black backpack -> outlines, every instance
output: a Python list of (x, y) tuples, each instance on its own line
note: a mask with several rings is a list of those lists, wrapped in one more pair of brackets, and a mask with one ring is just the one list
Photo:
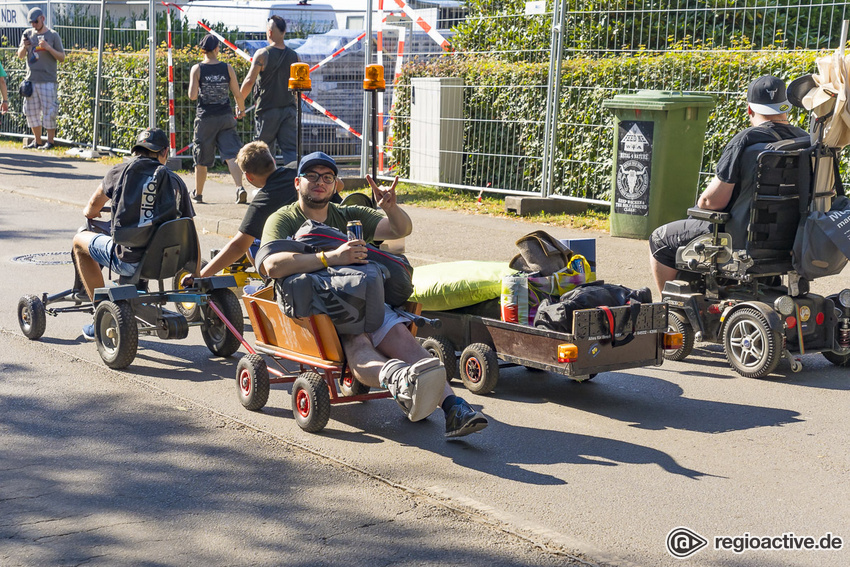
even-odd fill
[(541, 302), (534, 320), (534, 326), (565, 333), (572, 333), (573, 313), (577, 310), (600, 307), (610, 307), (623, 306), (629, 304), (636, 308), (632, 310), (632, 316), (635, 317), (641, 303), (652, 303), (651, 291), (646, 287), (636, 290), (615, 284), (606, 284), (603, 280), (580, 285), (562, 295), (558, 302), (553, 303), (546, 299)]
[(144, 158), (136, 158), (123, 170), (112, 199), (112, 217), (111, 230), (113, 241), (120, 246), (117, 253), (120, 259), (123, 255), (123, 248), (142, 250), (146, 248), (157, 228), (165, 222), (179, 218), (178, 192), (168, 169), (155, 160)]

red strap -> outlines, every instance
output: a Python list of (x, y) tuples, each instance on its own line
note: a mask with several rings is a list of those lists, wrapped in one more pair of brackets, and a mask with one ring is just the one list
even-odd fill
[(598, 306), (599, 309), (603, 310), (607, 318), (609, 324), (609, 328), (611, 335), (612, 342), (615, 341), (615, 334), (614, 319), (613, 314), (611, 310), (608, 306)]

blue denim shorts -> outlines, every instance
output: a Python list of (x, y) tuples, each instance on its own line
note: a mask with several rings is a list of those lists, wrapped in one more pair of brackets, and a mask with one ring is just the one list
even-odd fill
[(103, 234), (97, 234), (91, 241), (88, 248), (90, 256), (102, 266), (109, 267), (113, 273), (122, 276), (132, 276), (138, 267), (138, 263), (128, 263), (121, 260), (113, 254), (114, 245), (111, 237)]

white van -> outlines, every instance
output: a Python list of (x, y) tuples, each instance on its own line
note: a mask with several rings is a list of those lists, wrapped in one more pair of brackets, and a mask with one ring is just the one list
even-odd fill
[(287, 33), (309, 34), (316, 33), (321, 34), (338, 27), (334, 9), (328, 4), (300, 4), (296, 2), (283, 2), (271, 0), (201, 0), (186, 4), (183, 8), (190, 28), (197, 27), (196, 21), (203, 21), (209, 25), (223, 24), (229, 29), (238, 29), (241, 33), (260, 34), (265, 37), (268, 19), (275, 15), (283, 17), (287, 24)]

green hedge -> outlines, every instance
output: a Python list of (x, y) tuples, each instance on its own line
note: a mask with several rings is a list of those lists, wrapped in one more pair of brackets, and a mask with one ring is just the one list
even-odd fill
[[(129, 53), (107, 50), (104, 55), (99, 124), (99, 145), (125, 150), (131, 147), (139, 130), (148, 125), (148, 109), (149, 91), (148, 68), (149, 56), (148, 51)], [(68, 53), (64, 62), (59, 65), (59, 86), (60, 104), (57, 137), (89, 143), (92, 135), (97, 53), (93, 51), (74, 51)], [(174, 93), (176, 110), (175, 114), (178, 150), (191, 142), (196, 103), (188, 99), (188, 78), (191, 67), (202, 59), (201, 51), (196, 46), (173, 50), (173, 59), (175, 78)], [(14, 49), (3, 50), (3, 64), (8, 74), (7, 83), (11, 101), (9, 113), (2, 118), (2, 131), (8, 132), (29, 133), (24, 116), (20, 113), (22, 102), (17, 90), (26, 72), (24, 61), (15, 57)], [(164, 48), (157, 51), (157, 117), (156, 124), (167, 129), (168, 117), (167, 90), (167, 55)], [(233, 65), (239, 78), (247, 74), (249, 64), (237, 56), (223, 53), (221, 59)], [(251, 139), (252, 121), (247, 116), (240, 124), (240, 134), (246, 139)]]
[[(788, 81), (814, 69), (814, 59), (823, 53), (811, 51), (728, 51), (708, 52), (695, 50), (601, 58), (571, 58), (563, 62), (561, 100), (558, 112), (558, 141), (556, 153), (555, 192), (561, 195), (606, 199), (609, 193), (612, 155), (612, 115), (602, 107), (602, 101), (619, 93), (642, 89), (706, 92), (716, 95), (717, 105), (709, 119), (702, 171), (712, 171), (723, 148), (733, 134), (748, 126), (744, 93), (751, 78), (770, 72)], [(486, 154), (543, 156), (542, 129), (539, 125), (545, 108), (545, 88), (538, 88), (547, 83), (548, 64), (503, 62), (494, 58), (448, 55), (431, 64), (413, 64), (406, 67), (396, 94), (393, 159), (400, 175), (409, 175), (409, 150), (410, 82), (413, 77), (459, 77), (475, 89), (464, 89), (465, 134), (464, 138), (465, 184), (483, 186), (482, 179), (474, 179), (478, 161)], [(538, 191), (543, 175), (540, 159), (514, 159), (512, 163), (488, 170), (488, 180), (497, 188), (515, 188), (520, 181), (522, 190)], [(807, 119), (795, 111), (790, 118), (796, 124), (807, 129)], [(480, 117), (488, 118), (486, 135), (472, 121)], [(505, 85), (526, 86), (530, 88), (494, 88)]]

